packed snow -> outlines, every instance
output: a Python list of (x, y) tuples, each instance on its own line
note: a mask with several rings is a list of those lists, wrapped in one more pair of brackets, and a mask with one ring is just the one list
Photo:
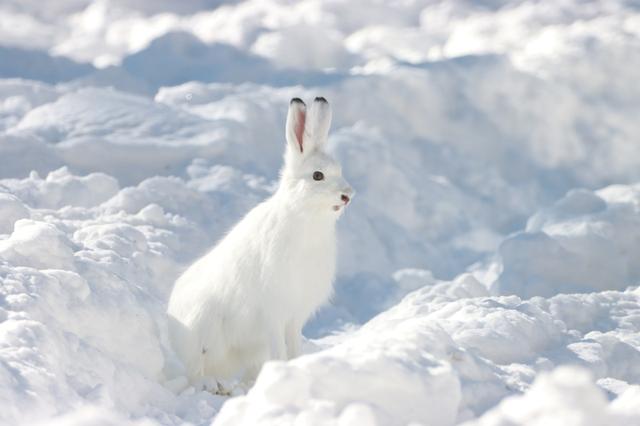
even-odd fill
[[(4, 0), (0, 6), (0, 424), (15, 425), (370, 425), (563, 426), (640, 425), (640, 106), (640, 7), (626, 0), (498, 1), (444, 0), (377, 1), (263, 0), (232, 1), (70, 0), (50, 2)], [(339, 254), (334, 299), (306, 325), (303, 357), (266, 363), (253, 388), (226, 398), (190, 385), (169, 341), (165, 311), (175, 277), (208, 249), (252, 207), (275, 191), (284, 148), (284, 125), (289, 98), (320, 96), (330, 100), (335, 114), (329, 144), (357, 194), (338, 224)]]

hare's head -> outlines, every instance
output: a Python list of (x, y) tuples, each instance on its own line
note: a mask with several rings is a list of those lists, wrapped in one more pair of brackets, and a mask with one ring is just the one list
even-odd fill
[(285, 156), (285, 165), (282, 172), (281, 183), (282, 188), (298, 203), (302, 204), (311, 211), (340, 213), (352, 198), (354, 191), (342, 176), (342, 171), (340, 166), (337, 162), (326, 150), (328, 136), (331, 120), (331, 110), (328, 102), (323, 97), (316, 97), (309, 109), (300, 98), (291, 99), (286, 124), (286, 134), (287, 146)]

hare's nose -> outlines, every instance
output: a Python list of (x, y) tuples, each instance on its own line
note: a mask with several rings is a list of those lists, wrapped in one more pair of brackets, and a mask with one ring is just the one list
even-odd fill
[(344, 194), (341, 195), (341, 199), (345, 204), (345, 205), (349, 203), (350, 199), (349, 196), (348, 196)]

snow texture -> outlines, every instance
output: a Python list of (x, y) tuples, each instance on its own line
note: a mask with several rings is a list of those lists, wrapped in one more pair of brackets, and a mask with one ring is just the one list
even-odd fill
[[(389, 1), (252, 0), (238, 1), (67, 0), (52, 2), (0, 1), (0, 402), (0, 425), (46, 425), (353, 425), (640, 425), (640, 85), (640, 8), (623, 0), (506, 1), (436, 0)], [(281, 167), (287, 106), (291, 97), (325, 96), (331, 102), (335, 115), (328, 145), (357, 194), (338, 224), (339, 254), (334, 299), (305, 326), (305, 355), (293, 360), (266, 363), (253, 388), (230, 399), (188, 385), (168, 337), (165, 307), (176, 276), (205, 252), (252, 207), (272, 193)]]

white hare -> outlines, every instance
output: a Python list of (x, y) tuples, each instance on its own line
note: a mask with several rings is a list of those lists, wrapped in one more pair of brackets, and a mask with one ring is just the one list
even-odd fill
[(207, 254), (196, 262), (177, 280), (168, 305), (170, 333), (173, 346), (187, 369), (188, 378), (193, 382), (202, 377), (214, 377), (219, 380), (238, 378), (246, 382), (254, 380), (264, 362), (271, 359), (289, 359), (301, 354), (301, 328), (309, 318), (331, 296), (336, 262), (336, 221), (352, 197), (353, 191), (341, 175), (341, 167), (326, 151), (331, 112), (328, 102), (323, 98), (316, 98), (308, 110), (302, 100), (295, 98), (290, 102), (286, 125), (287, 146), (278, 189), (271, 197), (254, 208)]

